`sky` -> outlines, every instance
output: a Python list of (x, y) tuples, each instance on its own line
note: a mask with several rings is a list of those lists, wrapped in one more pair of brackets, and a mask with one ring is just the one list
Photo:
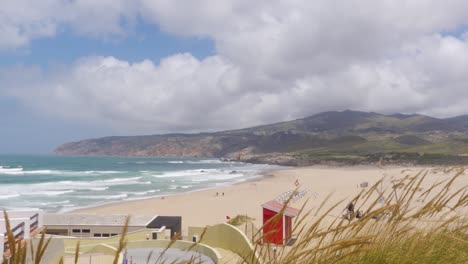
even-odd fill
[(468, 115), (468, 0), (347, 0), (256, 0), (99, 0), (0, 0), (0, 153), (49, 153), (61, 143), (88, 138), (116, 135), (132, 135), (226, 130), (299, 118), (325, 111), (356, 110), (386, 113), (419, 113), (439, 117)]

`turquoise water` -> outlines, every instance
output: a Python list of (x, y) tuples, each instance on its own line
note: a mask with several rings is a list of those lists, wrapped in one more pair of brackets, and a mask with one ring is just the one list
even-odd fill
[(109, 157), (72, 157), (0, 155), (0, 208), (10, 209), (17, 208), (40, 208), (50, 212), (67, 211), (79, 208), (119, 201), (174, 194), (212, 188), (218, 186), (232, 184), (256, 177), (259, 172), (275, 168), (267, 165), (255, 165), (231, 162), (223, 162), (213, 159), (171, 158)]

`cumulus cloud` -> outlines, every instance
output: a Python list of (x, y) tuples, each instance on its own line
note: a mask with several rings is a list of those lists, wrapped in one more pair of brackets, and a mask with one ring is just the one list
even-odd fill
[[(60, 70), (36, 71), (29, 80), (10, 80), (19, 70), (12, 70), (0, 77), (0, 82), (7, 83), (11, 94), (42, 111), (72, 119), (91, 121), (135, 133), (229, 129), (302, 117), (322, 111), (331, 110), (356, 109), (389, 113), (396, 112), (417, 112), (440, 116), (449, 116), (467, 113), (468, 84), (468, 42), (467, 33), (452, 36), (446, 33), (462, 29), (468, 22), (464, 9), (468, 11), (468, 2), (462, 0), (434, 1), (338, 1), (334, 0), (306, 1), (299, 0), (279, 1), (237, 1), (221, 0), (217, 1), (147, 0), (129, 1), (102, 1), (96, 10), (110, 8), (99, 26), (92, 26), (96, 15), (88, 15), (95, 3), (85, 1), (63, 2), (81, 11), (63, 16), (45, 14), (32, 21), (30, 25), (42, 25), (36, 21), (50, 21), (41, 35), (55, 34), (56, 28), (65, 23), (85, 34), (119, 34), (126, 31), (121, 19), (132, 21), (138, 16), (172, 34), (212, 38), (216, 47), (217, 54), (200, 60), (189, 54), (175, 54), (158, 62), (146, 61), (131, 63), (112, 57), (88, 57)], [(36, 36), (23, 33), (11, 46), (27, 43)]]
[(43, 0), (39, 1), (31, 0), (2, 0), (0, 8), (0, 52), (10, 51), (19, 48), (27, 46), (35, 39), (55, 36), (66, 28), (72, 28), (76, 33), (101, 37), (125, 33), (125, 29), (132, 24), (139, 6), (135, 6), (135, 2), (128, 0), (102, 0), (98, 1), (80, 0), (69, 1), (57, 0)]

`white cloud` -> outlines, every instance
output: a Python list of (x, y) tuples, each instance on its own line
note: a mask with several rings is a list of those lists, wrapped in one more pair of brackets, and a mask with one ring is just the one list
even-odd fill
[(156, 63), (148, 60), (133, 64), (111, 57), (91, 57), (82, 59), (64, 69), (38, 73), (28, 81), (12, 80), (0, 74), (0, 81), (15, 89), (14, 95), (40, 110), (67, 118), (92, 121), (133, 133), (148, 133), (164, 131), (191, 131), (235, 128), (301, 117), (325, 110), (357, 109), (386, 112), (416, 112), (445, 116), (468, 113), (468, 77), (465, 73), (468, 65), (468, 32), (458, 38), (443, 34), (468, 24), (468, 1), (344, 1), (331, 0), (309, 1), (294, 0), (282, 1), (230, 1), (226, 0), (210, 1), (155, 0), (123, 1), (96, 1), (54, 2), (68, 5), (60, 15), (41, 12), (32, 19), (18, 19), (9, 30), (15, 32), (15, 25), (29, 24), (37, 26), (51, 24), (37, 36), (23, 32), (8, 41), (0, 37), (0, 46), (27, 45), (33, 38), (55, 34), (59, 25), (69, 25), (80, 33), (96, 35), (126, 34), (122, 19), (132, 22), (137, 15), (171, 33), (180, 35), (210, 37), (216, 45), (217, 54), (199, 61), (189, 54), (176, 54)]
[(0, 51), (7, 51), (26, 46), (35, 39), (47, 37), (52, 37), (58, 34), (61, 28), (72, 28), (76, 33), (97, 36), (107, 36), (125, 33), (125, 28), (131, 25), (137, 13), (138, 3), (130, 0), (101, 0), (97, 1), (87, 0), (76, 0), (72, 1), (54, 0), (2, 0), (0, 7)]

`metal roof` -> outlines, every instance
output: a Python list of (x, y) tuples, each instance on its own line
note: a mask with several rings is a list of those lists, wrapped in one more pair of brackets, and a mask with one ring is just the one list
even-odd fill
[[(124, 226), (127, 216), (128, 215), (117, 215), (83, 214), (69, 214), (52, 213), (48, 214), (44, 214), (44, 225), (47, 226)], [(153, 220), (159, 216), (157, 215), (153, 216), (131, 216), (130, 219), (129, 226), (136, 227), (145, 227)]]
[(294, 217), (298, 215), (299, 214), (299, 210), (285, 205), (285, 204), (280, 203), (275, 200), (272, 200), (262, 205), (263, 208), (279, 213), (284, 207), (284, 215), (291, 216), (289, 217)]

